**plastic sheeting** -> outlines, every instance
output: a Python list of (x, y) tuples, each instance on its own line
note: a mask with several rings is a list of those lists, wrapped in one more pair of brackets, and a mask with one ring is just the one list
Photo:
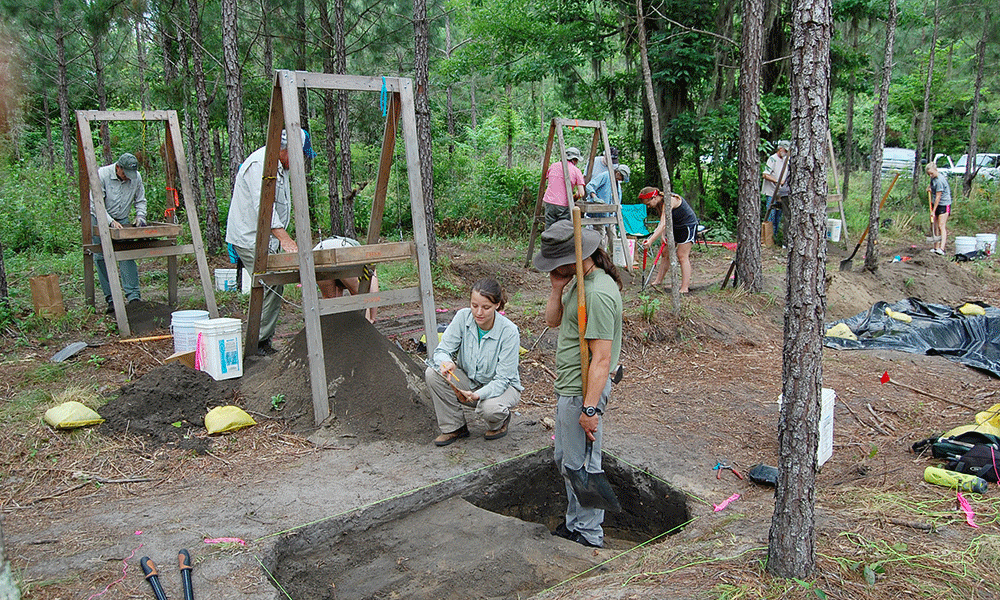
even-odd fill
[[(856, 341), (828, 336), (823, 339), (826, 347), (846, 350), (861, 349), (888, 349), (920, 354), (939, 355), (1000, 377), (1000, 309), (979, 303), (985, 310), (985, 316), (967, 316), (948, 306), (926, 303), (914, 297), (891, 304), (884, 301), (876, 302), (870, 310), (844, 320), (827, 323), (825, 332), (838, 323), (845, 323), (859, 339)], [(907, 323), (888, 317), (885, 308), (911, 316), (913, 321)]]

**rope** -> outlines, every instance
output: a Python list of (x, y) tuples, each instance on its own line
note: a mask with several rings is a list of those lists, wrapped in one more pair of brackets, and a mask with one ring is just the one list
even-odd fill
[(382, 85), (380, 93), (380, 107), (382, 111), (383, 117), (387, 117), (388, 113), (388, 93), (387, 89), (385, 76), (382, 76)]

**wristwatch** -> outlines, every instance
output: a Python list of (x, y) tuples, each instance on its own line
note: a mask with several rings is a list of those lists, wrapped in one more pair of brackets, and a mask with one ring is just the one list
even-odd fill
[(589, 417), (594, 417), (592, 416), (603, 414), (603, 413), (593, 406), (582, 406), (581, 411), (584, 414)]

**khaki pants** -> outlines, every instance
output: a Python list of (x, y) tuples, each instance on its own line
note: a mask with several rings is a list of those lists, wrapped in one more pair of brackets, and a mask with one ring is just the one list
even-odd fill
[[(442, 433), (452, 433), (467, 424), (463, 405), (458, 402), (455, 391), (435, 367), (428, 367), (425, 372), (425, 379), (433, 401), (439, 427)], [(499, 428), (510, 413), (510, 409), (517, 405), (521, 396), (520, 391), (513, 387), (508, 387), (500, 396), (480, 400), (474, 411), (483, 418), (489, 430), (493, 431)], [(460, 380), (455, 385), (461, 389), (477, 389), (462, 369), (456, 367), (453, 372)]]

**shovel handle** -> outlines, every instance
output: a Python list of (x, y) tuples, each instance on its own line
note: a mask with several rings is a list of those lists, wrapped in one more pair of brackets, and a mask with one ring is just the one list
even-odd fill
[(586, 398), (588, 384), (589, 358), (589, 347), (585, 338), (587, 325), (587, 320), (583, 262), (582, 251), (582, 238), (581, 211), (578, 206), (573, 206), (572, 214), (576, 260), (577, 298), (578, 326), (581, 363), (582, 396)]
[[(901, 174), (897, 172), (889, 187), (883, 195), (879, 205), (879, 212), (880, 212), (887, 198), (897, 181), (900, 175)], [(869, 222), (856, 247), (849, 259), (853, 259), (854, 256), (860, 248), (861, 244), (863, 243), (867, 236), (871, 227), (871, 223)]]

